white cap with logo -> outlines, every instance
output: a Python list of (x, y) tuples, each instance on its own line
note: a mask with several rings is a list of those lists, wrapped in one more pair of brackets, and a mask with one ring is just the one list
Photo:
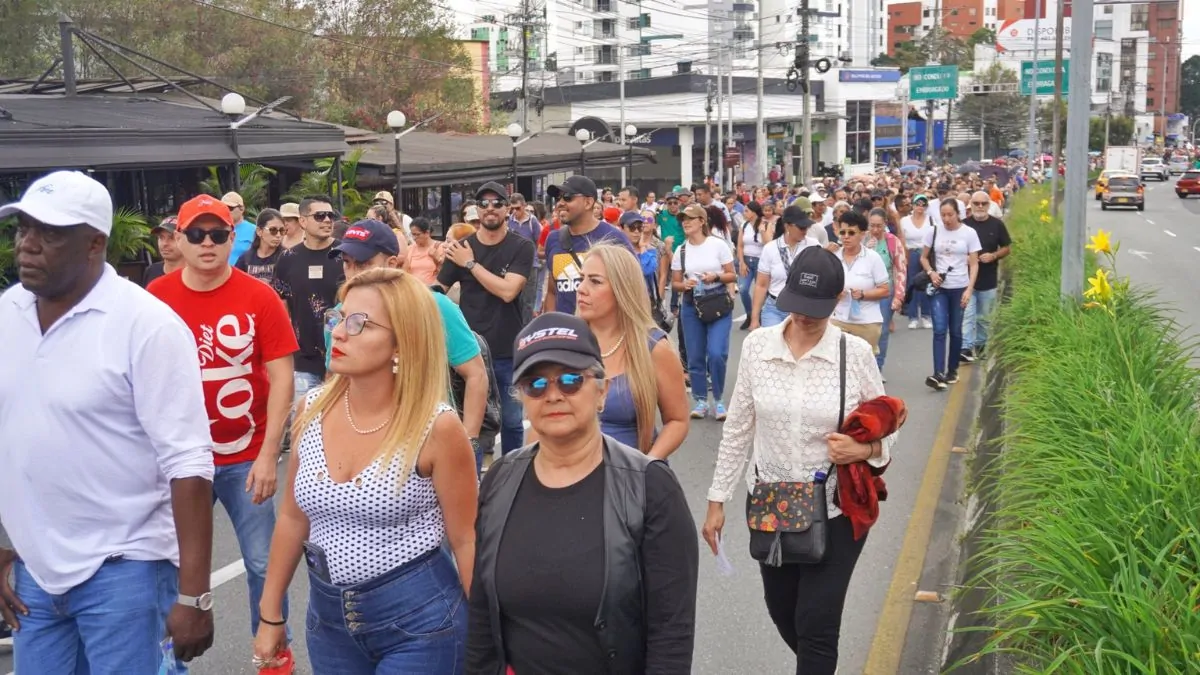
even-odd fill
[(20, 201), (0, 207), (0, 218), (11, 216), (19, 211), (46, 225), (64, 227), (85, 224), (108, 236), (112, 231), (113, 209), (111, 196), (103, 185), (86, 174), (76, 171), (57, 171), (40, 178), (31, 184)]

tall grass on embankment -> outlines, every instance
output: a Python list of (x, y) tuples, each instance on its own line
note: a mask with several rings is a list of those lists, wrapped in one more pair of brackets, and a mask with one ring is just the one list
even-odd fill
[(1059, 295), (1061, 223), (1049, 220), (1043, 200), (1048, 193), (1029, 190), (1018, 197), (1008, 221), (1015, 252), (1005, 261), (1012, 293), (995, 318), (995, 338), (988, 343), (1007, 379), (999, 410), (1004, 425), (1003, 450), (977, 482), (991, 493), (994, 506), (992, 526), (980, 536), (980, 571), (965, 583), (986, 589), (991, 599), (981, 611), (990, 640), (980, 654), (1003, 652), (1019, 672), (1103, 675), (1134, 673), (1164, 675), (1200, 673), (1200, 451), (1196, 372), (1189, 367), (1188, 350), (1168, 310), (1156, 304), (1152, 294), (1129, 288), (1114, 271), (1110, 289), (1095, 281), (1088, 308), (1082, 300), (1063, 303)]

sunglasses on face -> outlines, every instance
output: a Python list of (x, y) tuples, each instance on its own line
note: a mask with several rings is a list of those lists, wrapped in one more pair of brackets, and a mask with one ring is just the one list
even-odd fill
[(989, 206), (989, 202), (985, 201), (973, 201), (969, 203), (973, 206), (984, 207), (985, 207)]
[(842, 238), (851, 237), (860, 234), (860, 231), (856, 229), (848, 229), (846, 230), (842, 230), (838, 232), (838, 236)]
[(324, 318), (326, 328), (331, 331), (337, 327), (341, 323), (345, 322), (346, 330), (347, 335), (352, 337), (360, 335), (368, 324), (382, 328), (386, 327), (370, 320), (367, 314), (362, 312), (354, 313), (347, 315), (336, 309), (331, 309), (326, 311)]
[(564, 193), (559, 196), (557, 200), (558, 202), (569, 203), (575, 199), (575, 198), (581, 196), (577, 193)]
[(336, 213), (332, 211), (323, 211), (309, 214), (308, 217), (315, 221), (319, 222), (328, 221), (332, 222), (336, 218)]
[(281, 235), (285, 233), (285, 228), (279, 227), (270, 227), (262, 229), (266, 232), (271, 235)]
[(222, 245), (228, 242), (232, 233), (231, 229), (220, 229), (206, 230), (191, 228), (184, 230), (185, 239), (191, 244), (198, 245), (203, 243), (206, 237), (211, 239), (214, 245)]
[(545, 396), (552, 382), (563, 395), (570, 396), (578, 393), (589, 376), (581, 373), (562, 373), (553, 378), (539, 377), (526, 380), (517, 385), (525, 396), (536, 399)]
[(390, 206), (390, 203), (388, 201), (381, 199), (377, 200), (376, 199), (373, 203), (374, 206)]
[(492, 199), (482, 199), (478, 201), (478, 205), (482, 208), (486, 209), (493, 208), (500, 208), (505, 206), (509, 203), (507, 201), (499, 198)]

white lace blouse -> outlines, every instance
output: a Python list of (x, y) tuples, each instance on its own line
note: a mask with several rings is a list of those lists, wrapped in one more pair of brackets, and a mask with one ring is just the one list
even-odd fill
[[(754, 331), (745, 338), (736, 380), (707, 500), (722, 503), (732, 499), (738, 478), (744, 475), (748, 492), (755, 483), (755, 467), (762, 482), (812, 481), (817, 471), (829, 469), (827, 434), (836, 430), (839, 407), (839, 339), (842, 331), (830, 323), (818, 344), (798, 360), (793, 356), (782, 335), (791, 317), (783, 323)], [(847, 416), (861, 403), (885, 394), (882, 378), (868, 342), (847, 333), (845, 409)], [(881, 456), (868, 461), (876, 467), (887, 464), (895, 434), (883, 439)], [(841, 514), (833, 500), (837, 472), (832, 473), (827, 483), (829, 517)], [(752, 460), (751, 471), (747, 471), (747, 460)]]

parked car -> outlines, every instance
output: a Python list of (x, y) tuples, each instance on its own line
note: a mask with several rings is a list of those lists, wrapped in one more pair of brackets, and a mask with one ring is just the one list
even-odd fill
[(1175, 188), (1176, 193), (1179, 198), (1185, 199), (1193, 195), (1200, 195), (1200, 170), (1189, 169), (1183, 173), (1177, 182)]
[(1102, 210), (1107, 210), (1111, 207), (1133, 207), (1140, 211), (1144, 210), (1144, 186), (1139, 177), (1131, 175), (1114, 175), (1109, 178), (1108, 185), (1102, 197), (1101, 204)]
[(1150, 177), (1156, 178), (1160, 181), (1167, 181), (1171, 178), (1169, 167), (1158, 157), (1148, 157), (1143, 159), (1141, 163), (1140, 176), (1144, 180)]
[(1171, 175), (1177, 175), (1182, 174), (1190, 169), (1192, 165), (1188, 157), (1183, 155), (1173, 155), (1168, 164), (1168, 168)]

